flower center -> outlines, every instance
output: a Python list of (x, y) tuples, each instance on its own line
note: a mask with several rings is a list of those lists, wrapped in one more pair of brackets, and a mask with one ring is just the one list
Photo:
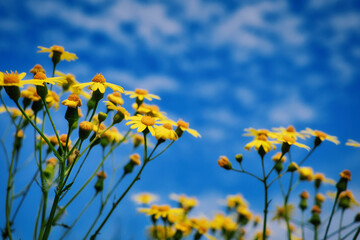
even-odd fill
[(36, 74), (37, 72), (41, 72), (45, 73), (45, 71), (41, 65), (40, 64), (36, 64), (33, 68), (33, 69), (30, 70), (30, 72)]
[(257, 139), (263, 141), (267, 141), (267, 139), (266, 135), (262, 134), (258, 136)]
[(37, 72), (34, 77), (34, 79), (45, 80), (47, 78), (45, 74), (42, 72)]
[(287, 142), (289, 144), (294, 144), (295, 143), (295, 139), (286, 135), (284, 135), (283, 138), (284, 142)]
[(141, 120), (141, 124), (142, 123), (145, 125), (149, 126), (153, 126), (155, 123), (155, 121), (152, 117), (148, 116), (143, 116)]
[(100, 179), (101, 178), (105, 179), (107, 176), (107, 174), (103, 171), (99, 171), (101, 172), (97, 173), (97, 175)]
[(60, 46), (55, 45), (51, 47), (51, 49), (53, 52), (57, 52), (62, 53), (64, 52), (64, 48), (61, 46)]
[(296, 132), (296, 131), (294, 127), (290, 125), (286, 130), (288, 132), (292, 132), (292, 133)]
[(95, 76), (92, 80), (92, 82), (105, 83), (106, 81), (104, 77), (101, 73), (97, 74)]
[(181, 120), (178, 120), (177, 124), (178, 126), (186, 129), (189, 128), (189, 123), (186, 122), (180, 119)]
[(321, 131), (317, 130), (314, 131), (316, 136), (322, 139), (323, 138), (324, 140), (327, 136), (327, 134)]
[(112, 94), (114, 97), (121, 97), (121, 96), (120, 92), (117, 91)]
[(68, 100), (76, 102), (80, 101), (80, 100), (79, 96), (75, 94), (71, 94), (70, 96), (69, 94)]
[(4, 79), (4, 83), (19, 83), (20, 81), (17, 71), (13, 72), (11, 70), (11, 73), (6, 72), (3, 77)]
[(170, 206), (168, 205), (161, 205), (163, 206), (159, 206), (158, 209), (160, 211), (165, 212), (170, 210)]
[(147, 95), (148, 93), (148, 91), (143, 89), (135, 89), (135, 93), (141, 95)]
[(65, 80), (66, 80), (68, 84), (72, 84), (75, 83), (75, 79), (74, 75), (70, 74), (67, 74), (65, 78)]
[(165, 123), (164, 122), (163, 127), (169, 130), (173, 130), (172, 127), (173, 126), (169, 123)]

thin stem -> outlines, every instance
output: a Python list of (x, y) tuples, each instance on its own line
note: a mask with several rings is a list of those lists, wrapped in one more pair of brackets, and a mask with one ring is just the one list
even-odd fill
[(240, 173), (244, 173), (249, 175), (253, 177), (262, 182), (263, 182), (263, 180), (254, 174), (252, 174), (252, 173), (247, 171), (243, 169), (244, 170), (240, 170), (232, 168), (230, 169), (232, 170)]
[(318, 238), (318, 226), (314, 226), (314, 240), (317, 240)]
[(159, 156), (167, 150), (175, 141), (174, 140), (170, 143), (168, 143), (170, 144), (166, 147), (159, 153), (154, 157), (150, 158), (149, 161), (151, 161)]
[[(356, 232), (353, 238), (353, 240), (356, 240), (358, 236), (360, 233), (360, 227), (358, 227)], [(347, 236), (346, 235), (346, 237), (347, 237)], [(344, 237), (344, 239), (345, 239), (345, 238)]]
[(266, 233), (267, 227), (267, 223), (268, 205), (269, 205), (268, 200), (268, 191), (267, 180), (265, 172), (264, 159), (263, 155), (261, 155), (261, 162), (263, 177), (262, 181), (264, 185), (265, 198), (264, 199), (264, 213), (263, 228), (262, 239), (265, 240), (266, 240), (267, 236)]
[(302, 240), (305, 240), (305, 233), (304, 224), (305, 226), (304, 217), (304, 210), (302, 210), (301, 213), (301, 232)]
[[(346, 230), (348, 228), (354, 225), (356, 222), (353, 222), (347, 225), (342, 227), (341, 230)], [(340, 231), (340, 229), (337, 230), (328, 235), (328, 238), (330, 238), (335, 235)]]
[(327, 238), (327, 236), (331, 223), (335, 210), (336, 206), (339, 196), (340, 192), (338, 190), (337, 192), (334, 203), (332, 209), (329, 220), (328, 221), (328, 222), (324, 236), (324, 240), (328, 239)]
[(318, 146), (314, 146), (308, 153), (304, 158), (298, 165), (299, 166), (300, 166), (307, 160), (317, 147)]
[(345, 209), (343, 208), (342, 207), (341, 212), (339, 226), (338, 236), (338, 240), (341, 240), (341, 233), (343, 221), (344, 213)]

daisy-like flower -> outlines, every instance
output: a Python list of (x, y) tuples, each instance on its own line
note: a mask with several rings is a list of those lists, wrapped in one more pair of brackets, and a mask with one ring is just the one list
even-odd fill
[(70, 61), (78, 59), (78, 58), (75, 53), (66, 52), (62, 46), (53, 45), (53, 46), (49, 48), (41, 47), (43, 46), (39, 46), (37, 47), (41, 49), (37, 52), (39, 53), (46, 52), (50, 53), (49, 56), (49, 57), (53, 59), (57, 55), (61, 56), (60, 57), (60, 60), (63, 60)]
[(313, 169), (309, 167), (300, 167), (298, 170), (299, 175), (299, 179), (301, 180), (312, 181), (313, 179)]
[(188, 132), (189, 133), (195, 137), (201, 137), (201, 136), (196, 130), (192, 129), (189, 128), (189, 123), (186, 122), (181, 119), (179, 119), (176, 124), (177, 126), (176, 132), (179, 137), (181, 137), (184, 131)]
[(271, 149), (276, 150), (276, 146), (274, 144), (279, 142), (273, 141), (269, 141), (266, 135), (262, 134), (260, 134), (252, 141), (249, 143), (245, 145), (245, 149), (248, 150), (250, 150), (253, 146), (255, 149), (255, 150), (259, 151), (260, 147), (262, 147), (265, 153), (269, 152)]
[(128, 97), (132, 98), (136, 98), (141, 102), (145, 99), (149, 100), (150, 102), (153, 98), (154, 99), (160, 100), (160, 97), (156, 95), (152, 94), (149, 94), (147, 90), (141, 89), (135, 89), (135, 91), (125, 91), (126, 96), (127, 95), (131, 95)]
[(155, 133), (155, 138), (158, 140), (162, 139), (163, 140), (168, 140), (166, 139), (172, 140), (174, 141), (178, 139), (178, 135), (177, 134), (173, 129), (172, 125), (169, 123), (164, 123), (163, 125), (159, 126), (154, 125)]
[(179, 208), (172, 208), (168, 205), (159, 205), (161, 206), (155, 205), (153, 205), (149, 208), (139, 208), (138, 211), (154, 217), (156, 219), (162, 218), (165, 219), (170, 215), (168, 214), (177, 214), (182, 215), (183, 213), (183, 209)]
[(158, 196), (154, 194), (145, 192), (143, 193), (139, 193), (135, 195), (132, 196), (132, 198), (136, 203), (145, 205), (149, 205), (149, 204), (158, 200)]
[(28, 88), (21, 91), (21, 97), (28, 99), (31, 101), (40, 101), (41, 99), (41, 98), (37, 93), (36, 88), (32, 86), (29, 86)]
[(124, 108), (120, 106), (115, 105), (113, 102), (109, 101), (104, 101), (106, 105), (108, 110), (114, 110), (118, 112), (118, 114), (122, 115), (125, 120), (128, 120), (130, 116), (130, 113)]
[(227, 196), (227, 201), (226, 199), (227, 204), (226, 204), (229, 209), (235, 208), (239, 206), (247, 206), (247, 204), (245, 200), (241, 194), (237, 194), (235, 195), (231, 195)]
[(325, 175), (321, 173), (317, 173), (313, 175), (314, 183), (315, 183), (315, 187), (318, 188), (320, 187), (321, 183), (326, 183), (333, 184), (334, 186), (335, 182), (334, 180), (325, 178)]
[(289, 204), (288, 204), (285, 210), (285, 206), (279, 206), (281, 207), (276, 206), (276, 211), (274, 217), (273, 216), (272, 220), (277, 220), (279, 221), (287, 218), (288, 220), (293, 215), (295, 208), (293, 205)]
[(204, 218), (191, 218), (190, 220), (192, 224), (192, 228), (196, 230), (197, 230), (197, 234), (203, 235), (209, 239), (213, 240), (217, 239), (207, 233), (210, 227), (210, 222), (208, 219)]
[(306, 137), (307, 136), (301, 133), (296, 131), (294, 127), (290, 125), (286, 129), (283, 127), (276, 128), (272, 128), (272, 130), (280, 135), (285, 135), (295, 139), (297, 139), (297, 137), (302, 138), (300, 139), (305, 139)]
[(144, 116), (138, 114), (138, 115), (130, 117), (129, 116), (130, 121), (127, 122), (126, 125), (131, 125), (130, 128), (132, 129), (136, 129), (137, 127), (137, 132), (142, 132), (147, 129), (151, 134), (153, 136), (155, 136), (155, 132), (154, 128), (155, 124), (160, 123), (158, 119), (159, 118), (155, 118), (146, 115)]
[(100, 73), (99, 73), (95, 75), (91, 82), (86, 83), (82, 83), (74, 85), (74, 87), (81, 89), (88, 86), (89, 89), (93, 91), (99, 90), (99, 92), (103, 94), (104, 93), (106, 88), (108, 87), (112, 89), (113, 91), (117, 91), (121, 93), (125, 92), (124, 91), (123, 88), (117, 85), (110, 83), (106, 82), (106, 80), (102, 74)]
[(33, 73), (34, 75), (35, 76), (37, 72), (43, 72), (45, 75), (45, 71), (43, 67), (41, 66), (43, 65), (37, 64), (30, 70), (30, 73)]
[(156, 105), (148, 105), (144, 103), (140, 104), (140, 106), (139, 107), (137, 103), (135, 103), (134, 102), (133, 107), (137, 112), (138, 113), (145, 115), (149, 115), (155, 117), (157, 117), (161, 119), (165, 119), (165, 113), (160, 111), (159, 107)]
[(346, 143), (347, 146), (360, 147), (360, 142), (358, 142), (354, 140), (348, 139), (348, 141)]
[(34, 80), (35, 79), (27, 80), (22, 80), (26, 75), (26, 73), (25, 72), (18, 74), (18, 72), (16, 70), (15, 72), (11, 71), (10, 73), (6, 71), (6, 73), (0, 72), (0, 86), (5, 86), (5, 87), (9, 86), (14, 86), (21, 87), (26, 84), (43, 85), (43, 81), (39, 80), (40, 79)]
[(277, 138), (278, 136), (278, 134), (270, 131), (266, 129), (258, 129), (250, 128), (246, 128), (245, 131), (246, 133), (243, 134), (243, 136), (255, 136), (253, 137), (265, 136), (269, 138)]
[(198, 205), (198, 202), (196, 198), (194, 197), (189, 197), (183, 194), (180, 195), (176, 194), (172, 193), (174, 194), (170, 194), (170, 199), (171, 199), (179, 203), (179, 206), (184, 209), (185, 212), (189, 212), (192, 208)]
[(60, 99), (58, 95), (53, 91), (51, 91), (49, 90), (45, 100), (46, 100), (47, 103), (49, 107), (54, 107), (57, 111), (59, 107), (59, 103)]
[(117, 91), (116, 91), (112, 93), (107, 96), (107, 99), (112, 103), (116, 105), (122, 105), (124, 104), (124, 100), (121, 97), (121, 93)]
[(352, 208), (355, 204), (355, 206), (359, 206), (359, 204), (356, 200), (353, 194), (350, 190), (346, 190), (346, 191), (341, 192), (339, 196), (339, 207), (344, 208), (342, 209)]
[(62, 100), (62, 104), (69, 107), (74, 108), (82, 106), (82, 102), (78, 95), (74, 94), (70, 94), (72, 95), (69, 95), (68, 99), (67, 99), (63, 101)]
[(331, 136), (321, 131), (317, 130), (313, 130), (309, 128), (306, 128), (306, 130), (300, 131), (304, 134), (306, 134), (310, 135), (315, 136), (315, 145), (318, 146), (322, 141), (327, 140), (332, 142), (336, 144), (338, 144), (340, 143), (337, 138), (336, 136)]
[(75, 87), (75, 85), (79, 84), (75, 78), (74, 74), (67, 73), (69, 74), (65, 74), (59, 71), (56, 71), (55, 74), (59, 76), (63, 81), (63, 82), (59, 84), (62, 87), (63, 91), (69, 91), (78, 95), (80, 95), (86, 98), (86, 99), (90, 99), (91, 95), (82, 89)]
[(277, 139), (278, 141), (284, 143), (282, 144), (287, 144), (287, 147), (290, 148), (292, 144), (293, 145), (297, 146), (301, 148), (305, 148), (306, 150), (310, 150), (310, 147), (309, 147), (304, 144), (303, 144), (296, 142), (296, 138), (294, 138), (288, 135), (283, 135), (281, 136)]

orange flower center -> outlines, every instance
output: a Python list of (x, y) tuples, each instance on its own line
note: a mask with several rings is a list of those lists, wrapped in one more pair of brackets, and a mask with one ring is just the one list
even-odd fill
[(142, 123), (145, 125), (149, 126), (153, 126), (155, 123), (155, 121), (152, 117), (148, 116), (143, 116), (141, 120), (141, 124)]
[(178, 126), (186, 129), (189, 128), (189, 123), (186, 122), (182, 120), (178, 120), (177, 124)]
[(75, 94), (71, 94), (70, 96), (69, 94), (68, 100), (76, 102), (80, 101), (80, 100), (79, 96)]
[(162, 212), (166, 212), (170, 210), (170, 206), (168, 205), (161, 205), (163, 206), (159, 206), (158, 209), (158, 210)]
[(321, 131), (317, 130), (314, 131), (314, 132), (316, 136), (320, 138), (321, 139), (325, 139), (328, 135), (325, 133)]
[(320, 180), (321, 181), (325, 180), (325, 176), (323, 174), (319, 173), (318, 173), (314, 175), (314, 179), (316, 180)]
[(140, 158), (139, 154), (133, 154), (130, 156), (130, 160), (136, 164), (136, 165), (140, 165)]
[(135, 93), (141, 95), (147, 95), (148, 93), (148, 91), (143, 89), (135, 89)]
[(312, 213), (321, 213), (321, 209), (316, 205), (312, 208)]
[(294, 127), (290, 125), (286, 130), (288, 132), (294, 132), (292, 133), (296, 132), (296, 131)]
[(45, 74), (42, 72), (37, 72), (34, 77), (34, 79), (45, 80), (47, 78)]
[(41, 65), (40, 64), (36, 64), (30, 71), (32, 73), (36, 74), (37, 72), (41, 72), (45, 73), (45, 71)]
[(284, 141), (285, 142), (289, 144), (294, 144), (295, 143), (295, 139), (291, 137), (285, 135), (283, 136), (282, 137)]
[(351, 179), (351, 172), (348, 170), (344, 170), (344, 171), (340, 173), (341, 178), (344, 178), (350, 181)]
[(115, 97), (121, 97), (121, 96), (120, 92), (116, 91), (118, 92), (114, 92), (112, 95)]
[(267, 139), (266, 135), (262, 134), (258, 136), (257, 139), (263, 141), (267, 141)]
[(4, 83), (19, 83), (20, 81), (17, 71), (13, 72), (11, 70), (11, 73), (6, 72), (3, 77), (4, 79)]
[(106, 81), (104, 77), (101, 73), (97, 74), (95, 76), (92, 80), (92, 82), (105, 83)]
[(88, 131), (92, 131), (93, 130), (93, 126), (90, 122), (86, 121), (84, 121), (80, 123), (79, 128), (82, 130)]
[(99, 171), (101, 172), (97, 173), (97, 175), (100, 179), (101, 178), (105, 179), (107, 176), (105, 172), (103, 171)]
[(61, 46), (60, 46), (55, 45), (51, 47), (51, 49), (53, 52), (57, 52), (62, 53), (64, 52), (64, 48)]
[(173, 126), (169, 123), (165, 123), (164, 122), (163, 127), (169, 130), (173, 130), (172, 127)]

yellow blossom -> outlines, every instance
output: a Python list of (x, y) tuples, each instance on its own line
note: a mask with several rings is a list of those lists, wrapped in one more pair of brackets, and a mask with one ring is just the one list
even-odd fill
[(153, 117), (157, 117), (161, 119), (167, 118), (165, 116), (165, 113), (160, 111), (159, 107), (156, 105), (150, 105), (143, 103), (141, 103), (139, 107), (137, 103), (135, 103), (134, 102), (133, 107), (136, 111), (138, 113), (145, 115), (149, 115)]
[(243, 136), (255, 136), (253, 137), (265, 136), (269, 138), (277, 138), (278, 134), (270, 131), (266, 129), (260, 129), (246, 128), (245, 131), (246, 133), (243, 134)]
[(131, 120), (127, 122), (126, 125), (131, 125), (130, 128), (133, 129), (137, 128), (137, 132), (142, 132), (147, 129), (153, 136), (155, 136), (155, 132), (154, 128), (155, 124), (160, 123), (162, 123), (158, 121), (158, 118), (154, 118), (150, 116), (147, 116), (138, 115), (134, 116), (128, 118)]
[(310, 147), (307, 146), (303, 144), (296, 142), (296, 138), (291, 137), (288, 135), (283, 135), (279, 137), (278, 140), (279, 141), (283, 143), (287, 143), (289, 146), (294, 145), (298, 146), (299, 147), (307, 149), (305, 150), (310, 150)]
[(180, 195), (176, 194), (170, 194), (170, 199), (174, 200), (178, 202), (180, 206), (181, 207), (183, 208), (186, 213), (194, 207), (198, 205), (198, 202), (196, 198), (194, 197), (189, 197), (183, 194)]
[(67, 74), (65, 74), (59, 71), (56, 71), (55, 74), (59, 76), (62, 81), (63, 82), (59, 84), (63, 89), (63, 91), (69, 91), (72, 93), (83, 96), (84, 97), (87, 99), (90, 99), (91, 95), (83, 90), (82, 88), (75, 87), (75, 86), (80, 83), (76, 80), (74, 75), (69, 73)]
[(163, 125), (159, 126), (154, 125), (155, 133), (155, 138), (159, 140), (160, 139), (165, 140), (169, 139), (174, 141), (178, 139), (178, 135), (177, 134), (173, 129), (171, 124), (169, 123), (164, 123)]
[(234, 208), (240, 206), (247, 206), (247, 204), (245, 200), (241, 194), (237, 194), (235, 195), (231, 195), (227, 196), (227, 200), (226, 201), (227, 203), (227, 207), (231, 209), (232, 208)]
[(43, 85), (43, 81), (39, 80), (33, 80), (35, 79), (27, 80), (22, 80), (26, 75), (26, 73), (25, 72), (18, 74), (18, 72), (16, 70), (15, 72), (11, 71), (10, 73), (6, 71), (6, 73), (0, 72), (0, 86), (14, 86), (21, 87), (26, 84), (32, 84), (41, 86)]
[(116, 105), (122, 105), (124, 104), (124, 100), (121, 97), (121, 93), (117, 91), (116, 91), (112, 93), (107, 96), (107, 99), (111, 102)]
[(109, 101), (104, 101), (107, 107), (107, 109), (111, 110), (115, 110), (116, 111), (120, 114), (123, 115), (125, 120), (128, 120), (130, 117), (130, 113), (124, 108), (120, 106), (115, 105), (113, 102)]
[(290, 125), (286, 129), (283, 127), (275, 128), (271, 129), (276, 133), (277, 133), (282, 136), (282, 135), (286, 135), (287, 136), (295, 139), (296, 141), (297, 137), (298, 137), (302, 139), (305, 139), (306, 137), (307, 136), (301, 133), (296, 131), (294, 127)]
[(36, 88), (32, 86), (29, 86), (28, 88), (21, 91), (21, 95), (20, 96), (24, 98), (30, 99), (32, 101), (40, 101), (41, 99), (41, 98), (37, 93)]
[(59, 107), (59, 102), (60, 100), (58, 95), (53, 91), (51, 91), (49, 90), (45, 100), (46, 100), (47, 103), (49, 107), (53, 107), (57, 110)]
[[(283, 154), (281, 152), (277, 152), (272, 158), (272, 159), (274, 162), (278, 162), (280, 159), (281, 162), (285, 162), (286, 161), (286, 157), (281, 155)], [(281, 160), (280, 158), (281, 156)]]
[(177, 123), (177, 128), (181, 130), (181, 133), (185, 131), (186, 131), (195, 137), (201, 137), (201, 136), (196, 130), (192, 129), (189, 128), (189, 123), (186, 122), (181, 119), (179, 119)]
[(76, 94), (73, 94), (69, 95), (68, 99), (65, 100), (61, 103), (64, 105), (69, 107), (74, 108), (82, 106), (82, 102), (78, 95)]
[(135, 91), (125, 91), (126, 96), (127, 95), (131, 95), (128, 97), (132, 98), (136, 98), (140, 100), (138, 101), (144, 101), (142, 100), (146, 99), (150, 101), (153, 99), (157, 99), (160, 100), (160, 97), (156, 95), (152, 94), (149, 94), (147, 90), (141, 89), (135, 89)]
[(141, 204), (147, 205), (153, 202), (158, 200), (158, 196), (154, 194), (145, 192), (143, 193), (139, 193), (135, 195), (134, 194), (132, 198), (136, 203)]
[(60, 60), (63, 60), (70, 61), (78, 59), (78, 57), (73, 53), (66, 52), (62, 46), (53, 45), (52, 47), (48, 48), (43, 47), (39, 46), (37, 47), (41, 49), (37, 52), (40, 53), (44, 52), (48, 52), (50, 53), (49, 56), (51, 58), (53, 58), (54, 53), (56, 53), (60, 54)]
[(99, 73), (95, 75), (91, 82), (86, 83), (82, 83), (74, 85), (74, 87), (81, 89), (88, 86), (88, 88), (92, 90), (93, 91), (99, 90), (100, 93), (104, 93), (106, 88), (107, 87), (111, 88), (113, 91), (117, 91), (121, 93), (125, 92), (124, 91), (123, 88), (115, 84), (110, 83), (106, 82), (106, 80), (102, 74), (100, 73)]
[(269, 141), (266, 135), (260, 134), (259, 136), (255, 137), (255, 139), (249, 143), (245, 145), (245, 149), (248, 150), (250, 150), (253, 146), (257, 152), (260, 148), (261, 146), (264, 150), (266, 154), (268, 152), (272, 149), (275, 150), (276, 148), (277, 147), (273, 144), (275, 143), (279, 143), (274, 141)]
[(43, 67), (41, 66), (43, 65), (37, 64), (30, 70), (31, 74), (32, 72), (35, 76), (37, 72), (41, 72), (45, 73), (45, 71)]
[(281, 207), (276, 206), (276, 211), (274, 217), (273, 216), (272, 220), (276, 220), (280, 221), (281, 220), (290, 219), (294, 212), (295, 208), (293, 205), (289, 204), (288, 204), (285, 210), (285, 206), (279, 206)]
[(300, 180), (304, 180), (311, 181), (313, 180), (313, 169), (309, 167), (301, 167), (298, 169)]
[(336, 136), (331, 136), (321, 131), (317, 130), (313, 130), (309, 128), (306, 128), (306, 130), (300, 131), (304, 134), (308, 134), (316, 137), (322, 141), (327, 140), (332, 142), (336, 144), (338, 144), (340, 143), (337, 138)]
[(360, 147), (360, 143), (354, 140), (348, 139), (348, 141), (346, 143), (347, 146)]
[(169, 215), (170, 214), (180, 214), (180, 216), (183, 212), (183, 209), (179, 208), (172, 208), (168, 205), (161, 205), (159, 206), (157, 205), (153, 205), (149, 208), (139, 208), (138, 211), (154, 217), (156, 219), (161, 218), (159, 217), (166, 219)]

